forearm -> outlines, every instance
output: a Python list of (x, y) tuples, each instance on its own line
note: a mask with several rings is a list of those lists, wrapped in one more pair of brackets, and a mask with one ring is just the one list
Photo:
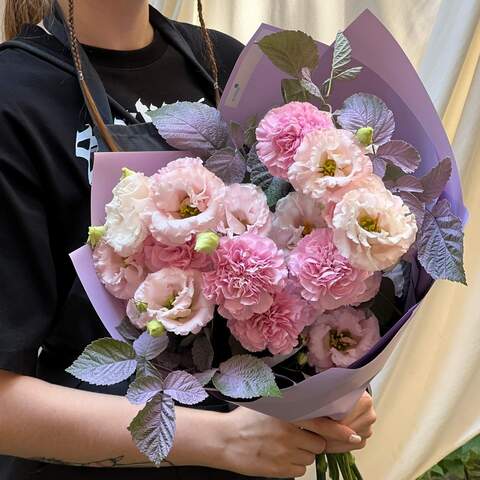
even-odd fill
[[(142, 407), (132, 405), (123, 397), (87, 392), (49, 384), (41, 380), (0, 371), (0, 453), (30, 459), (39, 459), (47, 462), (96, 467), (154, 467), (137, 449), (126, 427)], [(168, 459), (171, 465), (198, 465), (213, 466), (222, 449), (220, 444), (221, 432), (216, 430), (223, 414), (180, 408), (176, 408), (177, 430), (174, 447)]]

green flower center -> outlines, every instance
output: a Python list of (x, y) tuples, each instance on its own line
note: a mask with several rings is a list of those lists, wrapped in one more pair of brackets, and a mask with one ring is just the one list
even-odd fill
[(335, 348), (336, 350), (343, 351), (349, 350), (357, 345), (356, 339), (353, 339), (351, 333), (347, 330), (340, 331), (332, 329), (330, 332), (329, 344), (331, 348)]
[(325, 176), (334, 176), (337, 168), (335, 160), (331, 159), (327, 159), (323, 165), (320, 169), (320, 173), (321, 173)]
[(176, 300), (176, 295), (172, 293), (166, 300), (164, 304), (163, 303), (163, 307), (169, 310), (173, 309), (175, 300)]
[(179, 214), (181, 218), (189, 218), (195, 216), (196, 216), (201, 213), (199, 209), (196, 207), (189, 204), (189, 198), (187, 198), (180, 204)]
[(365, 230), (369, 232), (373, 232), (378, 233), (380, 232), (380, 229), (378, 225), (378, 217), (374, 218), (368, 215), (363, 215), (365, 216), (360, 217), (358, 222), (361, 227)]
[(149, 305), (145, 302), (141, 301), (138, 301), (134, 303), (139, 313), (143, 313), (147, 312), (148, 306)]

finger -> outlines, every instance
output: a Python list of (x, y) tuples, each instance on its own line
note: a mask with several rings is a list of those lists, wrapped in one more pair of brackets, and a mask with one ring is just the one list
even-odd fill
[(327, 442), (332, 440), (354, 445), (360, 443), (362, 440), (360, 436), (351, 428), (347, 426), (324, 417), (310, 420), (298, 422), (295, 424), (303, 428), (319, 435), (326, 439)]
[(353, 421), (367, 413), (371, 410), (373, 410), (373, 400), (371, 396), (366, 392), (364, 392), (361, 397), (346, 417), (342, 419), (340, 423), (350, 425)]
[(368, 415), (369, 416), (362, 417), (354, 421), (349, 427), (353, 429), (363, 438), (370, 438), (373, 433), (373, 425), (375, 421), (375, 417)]
[(296, 478), (303, 477), (306, 473), (307, 468), (303, 465), (291, 465), (290, 470), (289, 468), (288, 476), (285, 478)]
[(326, 447), (326, 441), (324, 438), (317, 434), (307, 430), (298, 429), (294, 441), (296, 446), (301, 449), (305, 450), (312, 453), (316, 455), (324, 452)]
[(353, 445), (350, 443), (339, 442), (333, 441), (327, 443), (326, 453), (344, 453), (352, 451), (357, 450), (363, 449), (367, 444), (366, 439), (362, 439), (360, 443)]
[(313, 464), (315, 461), (316, 455), (312, 453), (305, 450), (299, 449), (297, 449), (292, 458), (292, 464), (298, 465), (301, 466), (307, 466)]

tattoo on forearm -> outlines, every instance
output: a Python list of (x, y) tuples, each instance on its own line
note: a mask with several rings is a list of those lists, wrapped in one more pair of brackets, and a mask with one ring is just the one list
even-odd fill
[[(124, 460), (124, 455), (112, 458), (98, 460), (90, 462), (78, 463), (61, 460), (53, 458), (46, 458), (42, 457), (38, 458), (32, 458), (29, 460), (52, 464), (59, 465), (76, 467), (109, 468), (154, 468), (153, 464), (148, 462), (126, 463)], [(165, 459), (160, 466), (176, 466), (171, 462)]]

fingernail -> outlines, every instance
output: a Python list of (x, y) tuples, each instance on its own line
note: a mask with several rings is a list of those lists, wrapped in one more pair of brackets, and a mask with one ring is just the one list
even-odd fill
[(352, 434), (349, 438), (350, 443), (357, 444), (361, 443), (362, 441), (362, 437), (356, 434)]

